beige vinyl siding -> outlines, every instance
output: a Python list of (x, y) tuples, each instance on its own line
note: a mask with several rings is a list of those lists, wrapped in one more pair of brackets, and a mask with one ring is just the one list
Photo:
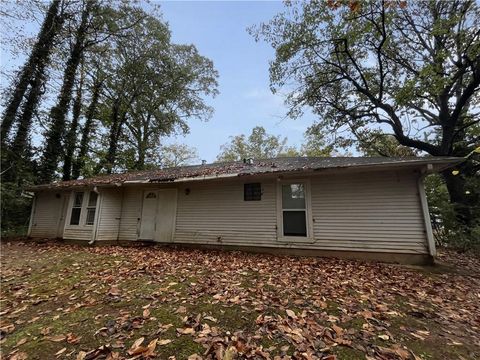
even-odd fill
[(418, 175), (411, 172), (378, 172), (359, 174), (352, 176), (338, 176), (331, 175), (313, 178), (311, 182), (312, 194), (312, 210), (315, 246), (322, 249), (343, 250), (358, 250), (392, 252), (427, 253), (427, 248), (425, 228), (417, 186)]
[[(244, 182), (258, 182), (252, 180), (238, 181), (226, 180), (225, 181), (198, 183), (191, 183), (180, 188), (178, 194), (176, 227), (174, 242), (223, 244), (230, 245), (242, 245), (261, 246), (267, 244), (276, 244), (276, 220), (275, 185), (274, 180), (260, 181), (262, 186), (262, 201), (244, 201)], [(184, 188), (190, 188), (190, 193), (186, 196)]]
[(117, 240), (119, 229), (122, 204), (122, 195), (123, 191), (120, 189), (105, 189), (100, 192), (100, 200), (97, 206), (98, 215), (97, 220), (97, 225), (96, 240), (100, 241), (105, 240)]
[(122, 240), (137, 240), (138, 234), (139, 219), (141, 215), (142, 198), (143, 190), (138, 188), (124, 188), (124, 194), (123, 205), (121, 213), (121, 219), (119, 239)]
[(58, 193), (49, 191), (47, 192), (40, 192), (35, 194), (35, 207), (32, 216), (33, 216), (30, 236), (36, 238), (38, 237), (53, 238), (59, 235), (58, 230), (62, 207), (63, 197), (58, 195)]
[[(424, 221), (417, 183), (419, 174), (412, 171), (367, 172), (318, 174), (304, 177), (309, 184), (307, 196), (311, 196), (311, 207), (308, 211), (312, 221), (313, 236), (309, 239), (277, 238), (277, 194), (280, 184), (275, 178), (240, 178), (211, 181), (194, 181), (187, 183), (166, 185), (178, 188), (176, 220), (174, 242), (181, 243), (333, 250), (428, 254)], [(130, 185), (119, 188), (102, 189), (97, 208), (96, 240), (118, 240), (136, 241), (138, 237), (144, 187)], [(54, 236), (58, 222), (58, 212), (62, 202), (55, 200), (55, 194), (45, 192), (37, 195), (37, 206), (32, 223), (32, 236)], [(94, 227), (68, 227), (69, 215), (68, 211), (64, 239), (92, 240)], [(262, 201), (244, 201), (244, 183), (260, 182), (262, 186)]]
[[(87, 228), (80, 228), (66, 227), (64, 231), (64, 235), (63, 237), (64, 239), (77, 240), (83, 240), (88, 241), (92, 240), (93, 236), (93, 226), (91, 226)], [(69, 220), (68, 218), (67, 221)]]
[[(313, 239), (298, 241), (290, 238), (286, 241), (277, 239), (276, 180), (261, 181), (263, 190), (262, 200), (247, 202), (243, 201), (243, 183), (250, 180), (226, 180), (219, 182), (191, 183), (180, 188), (178, 198), (176, 228), (174, 242), (225, 245), (259, 246), (332, 250), (361, 251), (404, 253), (428, 253), (426, 240), (425, 227), (416, 183), (418, 176), (412, 172), (389, 172), (319, 175), (310, 177), (311, 215), (313, 223)], [(185, 195), (185, 187), (190, 188), (190, 195)]]

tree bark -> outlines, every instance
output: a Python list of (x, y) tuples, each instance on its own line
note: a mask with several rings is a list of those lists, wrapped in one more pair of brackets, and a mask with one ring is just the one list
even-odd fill
[(86, 112), (86, 118), (85, 123), (82, 130), (82, 134), (78, 156), (75, 162), (73, 163), (72, 176), (73, 179), (77, 179), (80, 175), (83, 170), (84, 170), (85, 162), (89, 146), (91, 131), (92, 133), (94, 119), (97, 106), (102, 86), (102, 81), (96, 81), (94, 85), (91, 102)]
[(442, 171), (442, 176), (446, 184), (448, 190), (450, 201), (453, 205), (457, 219), (462, 225), (469, 227), (472, 225), (473, 215), (471, 210), (473, 205), (465, 193), (466, 187), (466, 182), (462, 175), (452, 175), (451, 170)]
[(69, 131), (68, 131), (65, 142), (65, 151), (63, 169), (63, 180), (66, 181), (71, 179), (72, 168), (73, 158), (74, 155), (77, 137), (77, 132), (81, 110), (82, 101), (83, 79), (83, 74), (80, 74), (79, 84), (78, 85), (76, 97), (72, 109), (72, 119)]
[(118, 145), (119, 138), (122, 130), (123, 125), (123, 121), (121, 119), (120, 109), (120, 105), (119, 101), (116, 101), (113, 107), (112, 112), (112, 122), (110, 131), (109, 136), (109, 145), (107, 154), (105, 158), (105, 162), (106, 172), (111, 175), (116, 160)]
[(60, 0), (53, 0), (50, 5), (40, 31), (37, 41), (32, 50), (27, 62), (19, 73), (18, 80), (15, 85), (5, 109), (0, 132), (2, 145), (4, 144), (14, 122), (19, 108), (29, 85), (35, 86), (35, 82), (39, 79), (39, 74), (43, 74), (54, 45), (54, 39), (59, 32), (63, 24), (63, 16), (59, 15)]
[(51, 124), (46, 136), (45, 148), (43, 154), (40, 167), (39, 181), (42, 183), (48, 183), (52, 181), (57, 167), (62, 148), (62, 139), (64, 135), (66, 124), (66, 116), (69, 109), (76, 72), (82, 56), (88, 27), (88, 20), (93, 3), (91, 0), (87, 0), (86, 5), (82, 13), (81, 22), (77, 30), (75, 42), (65, 68), (62, 86), (57, 104), (51, 109), (50, 114)]
[(20, 154), (26, 146), (27, 138), (33, 121), (33, 117), (42, 94), (42, 85), (44, 82), (43, 73), (39, 72), (33, 82), (31, 87), (28, 92), (26, 100), (23, 107), (17, 131), (12, 143), (11, 149), (15, 154)]

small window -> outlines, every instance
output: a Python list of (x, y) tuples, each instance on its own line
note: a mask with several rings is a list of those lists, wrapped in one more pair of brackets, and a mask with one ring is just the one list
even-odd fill
[(83, 192), (76, 192), (74, 195), (74, 202), (72, 208), (71, 214), (70, 225), (79, 225), (83, 201)]
[(260, 201), (262, 193), (261, 188), (261, 183), (246, 183), (248, 184), (244, 184), (244, 201)]
[(94, 224), (96, 208), (97, 201), (98, 195), (96, 192), (91, 191), (89, 194), (89, 199), (87, 209), (87, 213), (85, 225), (92, 225)]

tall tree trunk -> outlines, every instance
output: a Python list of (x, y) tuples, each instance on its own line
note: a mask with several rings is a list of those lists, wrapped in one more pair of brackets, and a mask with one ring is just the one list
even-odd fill
[[(31, 156), (30, 145), (28, 142), (28, 138), (31, 128), (33, 115), (37, 107), (36, 106), (42, 94), (42, 90), (41, 88), (43, 81), (43, 74), (38, 74), (34, 81), (27, 94), (27, 99), (24, 104), (22, 110), (22, 114), (20, 118), (18, 127), (14, 138), (10, 147), (6, 150), (7, 154), (6, 159), (9, 165), (13, 165), (9, 171), (5, 174), (4, 181), (17, 181), (22, 171), (31, 171), (31, 169), (25, 168), (24, 164), (31, 161), (30, 156)], [(5, 162), (2, 166), (7, 166)]]
[(65, 68), (62, 86), (57, 104), (51, 109), (50, 114), (51, 125), (46, 135), (45, 148), (42, 157), (40, 168), (39, 180), (42, 184), (52, 182), (61, 152), (62, 146), (61, 142), (64, 135), (66, 124), (66, 116), (69, 109), (76, 72), (81, 59), (88, 27), (88, 20), (93, 3), (91, 0), (87, 0), (86, 5), (82, 13), (81, 22), (76, 34), (76, 39)]
[(78, 156), (75, 162), (73, 163), (72, 176), (73, 179), (77, 179), (80, 175), (85, 165), (85, 161), (87, 154), (90, 140), (90, 136), (93, 128), (93, 123), (96, 110), (102, 86), (102, 82), (99, 80), (97, 80), (94, 85), (91, 102), (86, 112), (86, 118), (85, 123), (82, 130), (82, 134)]
[(471, 202), (468, 197), (465, 193), (466, 187), (466, 183), (462, 176), (463, 175), (454, 175), (451, 173), (451, 169), (450, 169), (443, 172), (442, 175), (445, 181), (448, 190), (450, 201), (453, 204), (456, 217), (460, 224), (464, 225), (466, 227), (465, 231), (471, 227), (473, 221), (472, 206), (475, 206)]
[(77, 132), (81, 110), (82, 101), (83, 79), (83, 71), (81, 71), (76, 97), (72, 109), (72, 119), (69, 131), (68, 131), (65, 142), (65, 151), (63, 169), (63, 180), (65, 181), (71, 179), (73, 157), (74, 155), (77, 137)]
[[(0, 132), (2, 145), (4, 144), (13, 124), (21, 103), (29, 85), (33, 82), (35, 82), (34, 77), (38, 79), (38, 73), (44, 73), (47, 64), (54, 44), (54, 39), (59, 32), (63, 24), (63, 15), (59, 15), (59, 11), (61, 0), (53, 0), (50, 5), (38, 36), (38, 38), (26, 63), (20, 72), (14, 88), (13, 88), (8, 102), (5, 109)], [(34, 75), (37, 69), (37, 76)]]
[(109, 136), (109, 145), (104, 165), (106, 166), (106, 170), (108, 174), (111, 174), (116, 160), (118, 145), (119, 138), (122, 130), (123, 125), (122, 116), (120, 113), (120, 106), (119, 101), (114, 104), (112, 112), (112, 122), (110, 131)]

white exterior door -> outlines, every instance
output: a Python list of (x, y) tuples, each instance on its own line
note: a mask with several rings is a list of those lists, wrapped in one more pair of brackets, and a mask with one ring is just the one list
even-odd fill
[(57, 228), (57, 237), (62, 239), (63, 235), (65, 226), (65, 218), (67, 214), (68, 203), (69, 201), (69, 197), (67, 194), (63, 194), (61, 200), (61, 204), (60, 208), (59, 221)]
[(158, 191), (147, 190), (143, 194), (143, 203), (141, 219), (140, 232), (139, 239), (144, 240), (155, 240), (155, 234), (157, 211), (158, 195)]
[(161, 242), (171, 242), (172, 240), (175, 226), (176, 206), (176, 201), (177, 197), (176, 193), (176, 189), (165, 189), (161, 190), (148, 190), (143, 193), (143, 202), (139, 240), (151, 240)]
[(177, 193), (175, 189), (168, 189), (164, 190), (158, 190), (158, 211), (156, 233), (156, 241), (163, 242), (171, 242), (173, 235), (175, 226), (176, 208)]

